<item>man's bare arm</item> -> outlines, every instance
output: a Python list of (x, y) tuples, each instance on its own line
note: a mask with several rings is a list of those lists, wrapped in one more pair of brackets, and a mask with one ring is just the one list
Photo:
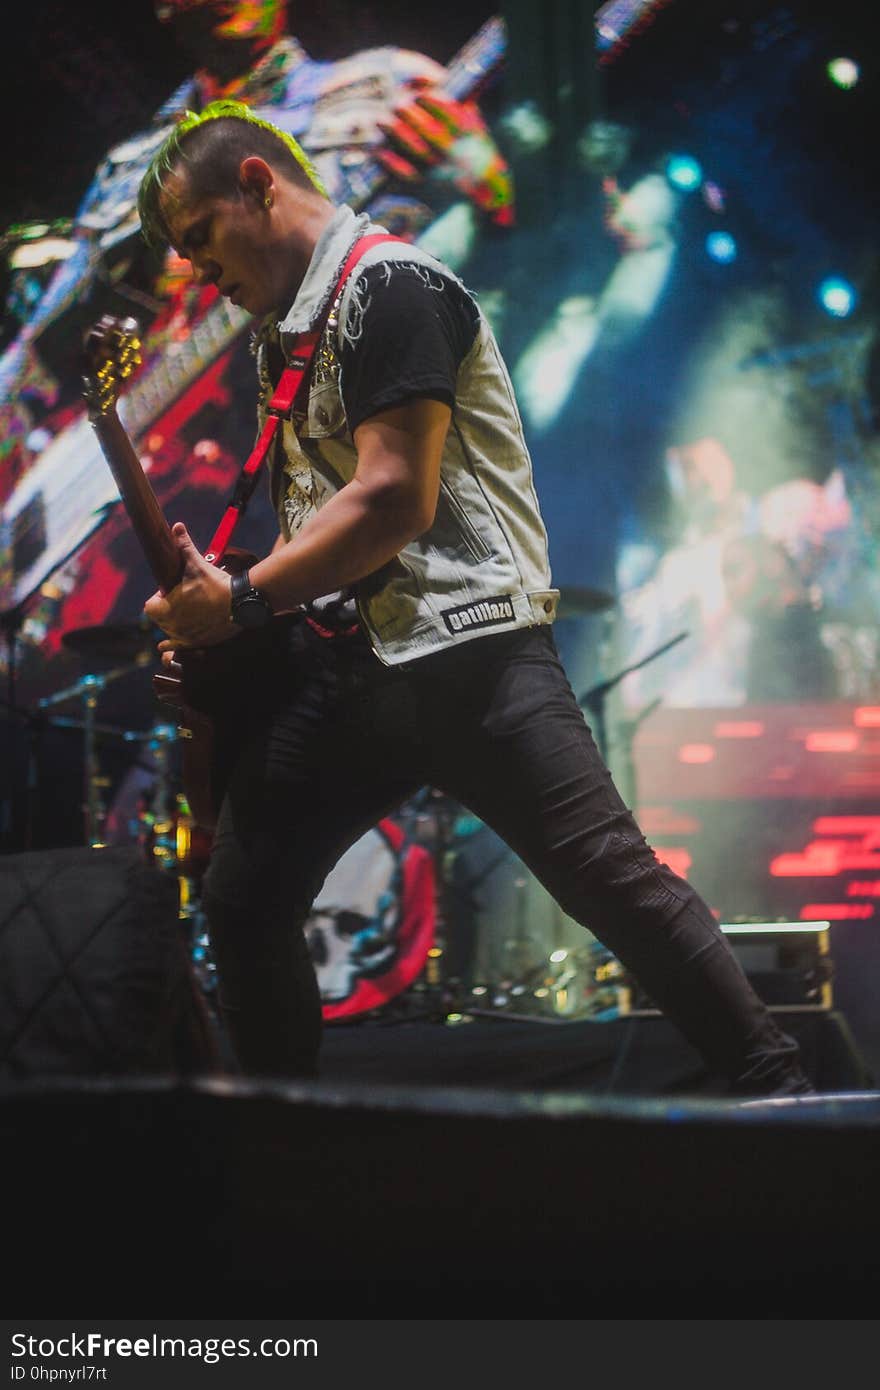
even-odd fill
[[(343, 588), (378, 570), (432, 524), (438, 499), (442, 453), (451, 415), (448, 405), (420, 397), (364, 420), (353, 435), (359, 461), (353, 478), (287, 542), (276, 542), (271, 553), (250, 568), (251, 583), (266, 593), (275, 612), (290, 610), (324, 594)], [(166, 595), (153, 595), (144, 610), (169, 636), (161, 649), (213, 645), (238, 631), (229, 621), (229, 583), (227, 575), (204, 561), (182, 527), (174, 530), (185, 556), (184, 578)]]

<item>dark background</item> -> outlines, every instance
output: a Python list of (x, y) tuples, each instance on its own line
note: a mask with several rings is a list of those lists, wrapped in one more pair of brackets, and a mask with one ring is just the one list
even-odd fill
[[(674, 134), (693, 134), (707, 94), (737, 99), (742, 116), (758, 102), (765, 154), (782, 152), (814, 177), (826, 169), (836, 182), (835, 197), (810, 209), (820, 222), (854, 233), (852, 200), (877, 208), (874, 135), (878, 111), (877, 60), (872, 39), (877, 9), (867, 0), (835, 6), (816, 0), (775, 5), (765, 0), (668, 0), (602, 69), (600, 88), (608, 112), (622, 119), (645, 120), (658, 145)], [(7, 139), (0, 203), (0, 222), (69, 214), (108, 144), (136, 131), (191, 68), (168, 28), (157, 23), (151, 0), (131, 0), (124, 6), (104, 0), (73, 6), (58, 0), (33, 0), (8, 8), (0, 67)], [(291, 30), (315, 59), (334, 59), (377, 44), (398, 43), (445, 62), (492, 13), (516, 17), (516, 3), (487, 4), (474, 0), (445, 0), (441, 6), (416, 6), (401, 0), (366, 5), (356, 0), (321, 0), (316, 4), (290, 6)], [(863, 79), (853, 91), (839, 92), (824, 77), (824, 60), (844, 53), (860, 63)], [(751, 171), (755, 184), (765, 182), (757, 165)], [(754, 146), (742, 156), (754, 161)]]
[[(7, 10), (7, 35), (0, 63), (6, 120), (14, 136), (7, 142), (7, 167), (0, 196), (1, 222), (68, 214), (83, 192), (95, 166), (111, 144), (133, 134), (192, 69), (189, 59), (175, 43), (170, 27), (157, 22), (151, 0), (129, 0), (123, 5), (102, 0), (74, 6), (61, 0), (34, 0)], [(395, 0), (379, 4), (347, 3), (342, 0), (321, 0), (316, 4), (289, 6), (290, 28), (314, 59), (341, 58), (364, 48), (391, 43), (419, 50), (442, 62), (449, 58), (498, 7), (473, 1), (453, 0), (421, 13), (421, 7)]]

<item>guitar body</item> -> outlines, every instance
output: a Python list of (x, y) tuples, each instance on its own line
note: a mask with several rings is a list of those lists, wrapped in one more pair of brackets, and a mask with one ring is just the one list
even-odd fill
[(277, 616), (266, 627), (245, 632), (215, 647), (182, 653), (180, 661), (153, 676), (153, 688), (159, 702), (173, 711), (181, 738), (183, 788), (195, 823), (213, 832), (222, 799), (245, 732), (261, 726), (270, 702), (279, 691), (291, 687), (299, 659), (300, 640), (291, 634), (304, 621), (301, 611)]
[[(218, 710), (226, 708), (228, 717), (230, 674), (244, 662), (247, 670), (249, 657), (241, 650), (243, 634), (217, 648), (185, 654), (153, 677), (153, 691), (160, 703), (172, 710), (182, 744), (181, 770), (184, 793), (194, 822), (203, 829), (213, 832), (232, 756), (230, 747), (220, 748), (218, 736)], [(255, 563), (257, 557), (247, 552), (228, 549), (219, 567), (230, 573), (237, 573)]]

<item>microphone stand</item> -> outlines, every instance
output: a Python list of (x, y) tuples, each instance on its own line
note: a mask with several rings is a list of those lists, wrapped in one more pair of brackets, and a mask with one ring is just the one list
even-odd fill
[(592, 731), (600, 753), (607, 764), (607, 742), (605, 704), (608, 694), (629, 674), (643, 667), (663, 654), (685, 639), (690, 635), (687, 631), (683, 631), (639, 660), (623, 668), (613, 676), (595, 685), (578, 697), (578, 704), (590, 711)]
[[(603, 758), (607, 763), (606, 746), (605, 701), (608, 693), (628, 674), (644, 666), (675, 646), (689, 635), (687, 631), (683, 631), (638, 661), (624, 668), (611, 678), (598, 684), (579, 697), (579, 703), (590, 710), (594, 720), (594, 736)], [(629, 785), (625, 790), (625, 799), (630, 806), (636, 807), (636, 781), (632, 751), (633, 737), (640, 724), (661, 704), (661, 697), (657, 697), (646, 705), (635, 717), (623, 724), (626, 753), (626, 768)], [(619, 1080), (634, 1034), (635, 1018), (629, 1017), (617, 1049), (611, 1074), (605, 1088), (606, 1095), (613, 1092)]]

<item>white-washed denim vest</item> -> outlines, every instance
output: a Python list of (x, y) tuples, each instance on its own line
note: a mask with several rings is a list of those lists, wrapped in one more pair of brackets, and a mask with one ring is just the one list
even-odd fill
[[(553, 621), (558, 595), (551, 584), (546, 535), (533, 482), (532, 468), (509, 375), (487, 321), (481, 315), (476, 339), (458, 371), (454, 411), (442, 458), (440, 495), (433, 525), (379, 572), (356, 584), (358, 610), (375, 652), (385, 664), (397, 664), (479, 636)], [(439, 294), (455, 274), (415, 245), (384, 242), (367, 252), (349, 279), (315, 354), (306, 418), (285, 422), (270, 462), (272, 495), (282, 534), (288, 538), (353, 475), (358, 461), (342, 404), (338, 343), (344, 336), (356, 342), (362, 311), (360, 273), (379, 262), (392, 274), (403, 261), (422, 267), (426, 280)], [(288, 353), (297, 334), (311, 326), (332, 293), (351, 245), (359, 237), (382, 229), (341, 206), (318, 242), (307, 273), (289, 314), (278, 326), (281, 349)], [(265, 360), (265, 342), (258, 336), (261, 429), (272, 387)]]

